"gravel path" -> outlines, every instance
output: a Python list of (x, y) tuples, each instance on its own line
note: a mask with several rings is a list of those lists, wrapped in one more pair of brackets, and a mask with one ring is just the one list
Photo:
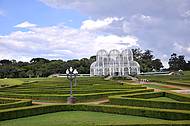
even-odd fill
[[(87, 102), (75, 103), (78, 104), (96, 104), (94, 105), (102, 104), (110, 101), (107, 99), (103, 99), (105, 100), (100, 100), (91, 102)], [(39, 102), (33, 101), (32, 104), (37, 105), (49, 105), (62, 104), (68, 104), (66, 103), (59, 103), (45, 102)]]

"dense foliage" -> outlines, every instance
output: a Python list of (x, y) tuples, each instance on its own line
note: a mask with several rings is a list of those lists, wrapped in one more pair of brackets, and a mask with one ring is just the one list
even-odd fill
[(186, 62), (185, 60), (185, 56), (183, 55), (179, 55), (178, 57), (176, 53), (174, 53), (170, 56), (172, 57), (170, 58), (168, 63), (169, 65), (169, 69), (174, 71), (182, 69), (180, 70), (190, 70), (190, 61)]
[(13, 60), (9, 60), (5, 59), (4, 60), (0, 60), (0, 78), (6, 78), (6, 77), (10, 78), (15, 77), (13, 78), (30, 77), (46, 77), (52, 74), (54, 74), (61, 73), (61, 74), (65, 73), (66, 69), (70, 67), (71, 66), (77, 69), (79, 73), (88, 74), (90, 71), (90, 67), (91, 63), (95, 61), (95, 56), (93, 56), (88, 59), (86, 58), (79, 59), (81, 60), (75, 59), (66, 61), (60, 60), (50, 60), (43, 58), (34, 58), (29, 62), (25, 62)]
[(137, 49), (132, 49), (134, 57), (134, 60), (138, 62), (140, 65), (141, 72), (148, 72), (154, 70), (159, 71), (161, 67), (162, 68), (163, 67), (162, 63), (160, 59), (154, 59), (154, 55), (153, 57), (152, 52), (151, 50), (146, 50), (144, 51), (139, 48)]
[[(79, 60), (77, 59), (70, 60), (66, 61), (60, 60), (50, 60), (43, 58), (34, 58), (29, 61), (31, 62), (26, 62), (6, 59), (0, 60), (0, 78), (13, 78), (34, 77), (46, 77), (52, 74), (56, 74), (59, 73), (64, 74), (67, 68), (71, 66), (77, 69), (80, 74), (89, 74), (90, 72), (90, 65), (96, 60), (96, 56), (92, 56), (88, 59), (89, 58), (83, 58)], [(144, 51), (138, 48), (139, 49), (132, 49), (134, 56), (134, 60), (138, 62), (140, 64), (141, 72), (158, 71), (163, 67), (161, 60), (154, 57), (151, 50), (146, 50)], [(178, 69), (186, 70), (190, 70), (190, 61), (186, 62), (183, 55), (178, 56), (174, 52), (169, 60), (170, 71), (171, 70), (180, 70)]]

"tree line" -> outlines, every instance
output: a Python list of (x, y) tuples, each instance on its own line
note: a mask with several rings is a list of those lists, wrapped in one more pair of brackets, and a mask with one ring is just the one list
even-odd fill
[[(96, 56), (92, 56), (89, 58), (75, 59), (66, 61), (60, 60), (50, 60), (43, 58), (34, 58), (27, 62), (12, 60), (5, 59), (1, 60), (0, 61), (0, 78), (16, 78), (35, 77), (46, 77), (52, 74), (58, 74), (56, 73), (64, 74), (67, 68), (72, 67), (77, 69), (80, 74), (89, 74), (90, 72), (90, 65), (96, 60)], [(151, 50), (144, 50), (144, 51), (138, 48), (139, 49), (132, 49), (134, 56), (134, 60), (138, 62), (140, 64), (141, 72), (147, 72), (155, 70), (158, 71), (163, 67), (162, 63), (160, 59), (154, 57)], [(175, 70), (175, 71), (180, 69), (183, 70), (190, 70), (190, 61), (186, 62), (183, 55), (176, 56), (178, 55), (174, 53), (169, 60), (169, 70)]]
[(73, 68), (77, 68), (77, 70), (79, 73), (88, 74), (90, 71), (90, 67), (91, 63), (95, 61), (95, 56), (93, 56), (88, 59), (89, 58), (83, 58), (79, 60), (77, 59), (70, 60), (66, 61), (60, 60), (50, 60), (43, 58), (34, 58), (29, 61), (31, 62), (26, 62), (13, 60), (3, 59), (5, 60), (0, 60), (0, 78), (15, 78), (36, 77), (46, 77), (50, 75), (60, 73), (60, 74), (64, 74), (66, 70), (67, 69), (72, 66)]

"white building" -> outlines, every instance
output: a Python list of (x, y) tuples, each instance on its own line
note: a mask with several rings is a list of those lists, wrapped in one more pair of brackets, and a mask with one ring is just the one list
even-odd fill
[(105, 50), (101, 49), (103, 50), (99, 50), (96, 55), (96, 61), (91, 64), (90, 71), (90, 76), (108, 76), (106, 75), (115, 76), (120, 76), (135, 75), (140, 73), (140, 66), (137, 62), (133, 60), (133, 55), (132, 50), (128, 49), (123, 50), (121, 53), (118, 50), (114, 49), (109, 52), (109, 53)]

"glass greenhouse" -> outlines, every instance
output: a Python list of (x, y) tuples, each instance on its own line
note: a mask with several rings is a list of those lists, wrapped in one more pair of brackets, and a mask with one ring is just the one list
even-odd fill
[(133, 54), (131, 49), (126, 49), (121, 52), (118, 50), (114, 49), (112, 50), (108, 53), (106, 50), (102, 49), (103, 50), (99, 50), (96, 55), (96, 61), (91, 64), (90, 71), (90, 76), (120, 76), (135, 75), (140, 73), (140, 66), (137, 62), (133, 60)]

